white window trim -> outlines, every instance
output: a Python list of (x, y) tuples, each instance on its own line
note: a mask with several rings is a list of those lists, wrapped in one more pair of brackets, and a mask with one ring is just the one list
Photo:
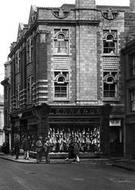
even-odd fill
[[(54, 70), (53, 73), (53, 100), (56, 101), (68, 101), (69, 100), (70, 86), (70, 74), (69, 70)], [(57, 75), (55, 78), (54, 73), (56, 72), (60, 72), (59, 76), (60, 74), (61, 76), (62, 72), (67, 72), (68, 73), (67, 88), (67, 96), (65, 97), (55, 97), (55, 82), (57, 81), (56, 77), (57, 79)], [(58, 84), (62, 84), (64, 83), (60, 83)]]
[[(68, 56), (70, 53), (70, 35), (71, 37), (70, 32), (70, 28), (64, 27), (60, 28), (54, 28), (53, 31), (53, 55), (63, 55)], [(61, 31), (63, 30), (65, 30), (63, 29), (68, 30), (68, 39), (67, 37), (68, 45), (68, 52), (66, 53), (62, 53), (64, 52), (57, 53), (54, 51), (55, 47), (55, 42), (54, 44), (55, 40), (56, 38), (57, 40), (56, 35), (57, 37), (60, 33), (66, 35)], [(59, 34), (55, 34), (55, 30), (61, 30), (57, 33)]]

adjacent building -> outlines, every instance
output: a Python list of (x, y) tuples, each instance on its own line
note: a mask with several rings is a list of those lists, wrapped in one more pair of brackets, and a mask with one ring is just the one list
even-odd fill
[(125, 148), (126, 156), (129, 157), (135, 157), (135, 126), (134, 128), (135, 124), (135, 40), (131, 40), (133, 41), (128, 42), (126, 46), (121, 52), (121, 63), (123, 70), (124, 80), (125, 98)]
[(10, 116), (11, 106), (10, 102), (11, 96), (10, 92), (11, 82), (11, 67), (10, 62), (8, 59), (7, 61), (4, 65), (5, 75), (3, 82), (2, 80), (1, 83), (4, 87), (4, 114), (3, 120), (4, 120), (3, 124), (5, 137), (5, 142), (9, 144), (10, 151), (11, 149), (11, 129)]
[(124, 146), (125, 142), (123, 137), (124, 131), (124, 86), (120, 61), (120, 49), (125, 46), (129, 33), (131, 38), (134, 33), (133, 22), (135, 7), (135, 2), (131, 0), (130, 7), (106, 6), (96, 6), (95, 0), (76, 0), (75, 5), (69, 4), (65, 4), (58, 8), (38, 7), (31, 6), (28, 24), (19, 24), (18, 30), (17, 41), (12, 43), (9, 55), (11, 69), (10, 92), (10, 104), (9, 106), (10, 124), (12, 143), (13, 144), (15, 135), (19, 133), (21, 141), (27, 133), (32, 139), (36, 139), (38, 135), (49, 136), (54, 146), (52, 151), (64, 151), (60, 149), (62, 143), (68, 141), (71, 136), (76, 137), (81, 145), (81, 151), (101, 151), (106, 154), (123, 154)]
[(4, 124), (4, 106), (3, 95), (0, 95), (0, 148), (2, 146), (5, 141), (5, 137)]

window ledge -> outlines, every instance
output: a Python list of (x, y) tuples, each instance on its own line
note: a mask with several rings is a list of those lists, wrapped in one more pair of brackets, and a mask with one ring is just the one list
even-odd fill
[(119, 57), (119, 54), (101, 54), (103, 58), (104, 57)]
[(52, 55), (58, 57), (59, 56), (64, 57), (68, 57), (72, 54), (54, 54)]
[(65, 101), (69, 101), (69, 99), (67, 98), (54, 98), (53, 101), (61, 102)]
[(103, 101), (113, 101), (118, 102), (120, 100), (117, 98), (110, 98), (112, 97), (105, 98), (104, 96)]

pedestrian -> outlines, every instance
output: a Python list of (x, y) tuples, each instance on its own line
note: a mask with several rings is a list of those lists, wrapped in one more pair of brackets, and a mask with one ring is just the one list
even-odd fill
[(30, 136), (26, 137), (25, 136), (23, 143), (24, 157), (24, 159), (29, 160), (30, 159), (29, 154), (30, 156), (31, 143)]
[(43, 146), (43, 150), (45, 155), (46, 163), (50, 163), (50, 158), (49, 154), (51, 146), (51, 144), (49, 140), (49, 138), (46, 138), (44, 143)]
[(74, 161), (79, 162), (80, 162), (79, 153), (79, 142), (78, 144), (76, 137), (73, 143), (74, 149), (74, 155), (73, 153), (74, 157)]
[(20, 149), (20, 140), (19, 135), (16, 135), (14, 143), (14, 147), (16, 159), (20, 158), (19, 157)]
[(41, 162), (42, 160), (43, 144), (42, 141), (42, 137), (41, 136), (37, 138), (39, 139), (36, 141), (36, 145), (37, 159), (37, 163)]
[(68, 158), (65, 159), (66, 161), (70, 159), (74, 159), (75, 158), (74, 153), (74, 147), (73, 138), (71, 138), (69, 143), (68, 152)]

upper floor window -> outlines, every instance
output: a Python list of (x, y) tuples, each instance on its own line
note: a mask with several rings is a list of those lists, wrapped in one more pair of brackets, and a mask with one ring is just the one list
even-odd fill
[(55, 71), (54, 74), (54, 97), (57, 98), (66, 98), (66, 99), (68, 98), (69, 84), (69, 73), (66, 71)]
[(132, 55), (131, 56), (131, 60), (130, 67), (130, 71), (131, 75), (134, 75), (135, 77), (135, 54), (134, 54)]
[(113, 30), (109, 31), (110, 30), (104, 30), (103, 33), (103, 53), (106, 54), (116, 54), (117, 52), (117, 31)]
[(30, 63), (32, 60), (32, 39), (30, 38), (27, 39), (26, 47), (27, 61), (27, 63)]
[(104, 72), (103, 81), (103, 94), (104, 98), (117, 98), (118, 84), (117, 76), (117, 72)]
[(20, 50), (18, 50), (15, 55), (15, 73), (18, 73), (20, 70)]
[(68, 54), (69, 52), (69, 30), (67, 29), (54, 29), (54, 54)]
[(130, 103), (131, 111), (135, 111), (135, 89), (133, 90), (131, 90), (130, 93)]
[(33, 79), (31, 75), (28, 79), (27, 77), (27, 102), (28, 104), (32, 102), (32, 87)]
[(19, 108), (20, 106), (20, 95), (19, 97), (20, 90), (20, 86), (21, 85), (17, 84), (16, 89), (16, 108)]

